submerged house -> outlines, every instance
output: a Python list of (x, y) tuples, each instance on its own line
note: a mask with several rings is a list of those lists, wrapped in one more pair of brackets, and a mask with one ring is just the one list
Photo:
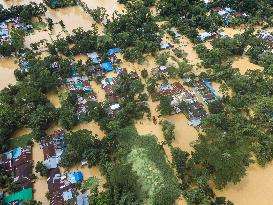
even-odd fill
[(114, 70), (113, 69), (112, 62), (103, 62), (105, 63), (101, 63), (100, 65), (102, 69), (106, 72), (110, 72)]
[(179, 33), (178, 33), (177, 29), (173, 27), (174, 28), (172, 28), (169, 30), (172, 35), (173, 33), (174, 38), (180, 38), (182, 35)]
[(82, 172), (78, 171), (61, 174), (60, 170), (58, 166), (60, 159), (61, 161), (61, 156), (66, 146), (64, 141), (65, 131), (62, 129), (54, 132), (53, 134), (42, 139), (40, 147), (43, 149), (44, 157), (44, 163), (49, 171), (49, 175), (47, 179), (48, 188), (50, 195), (50, 205), (64, 205), (68, 201), (75, 198), (75, 191), (76, 193), (75, 185), (83, 181), (83, 176)]
[(6, 22), (1, 22), (0, 25), (0, 42), (5, 40), (9, 38), (9, 33), (8, 26)]
[(59, 163), (61, 159), (61, 155), (63, 152), (66, 146), (65, 145), (64, 139), (65, 131), (63, 130), (57, 130), (51, 135), (45, 138), (41, 141), (41, 145), (40, 145), (43, 150), (44, 158), (44, 164), (49, 170), (57, 168)]
[[(187, 90), (183, 87), (183, 85), (178, 82), (174, 82), (176, 83), (161, 84), (159, 90), (160, 88), (159, 94), (165, 96), (171, 96), (172, 98), (171, 105), (175, 113), (179, 113), (183, 111), (190, 121), (189, 124), (193, 126), (199, 126), (201, 123), (202, 119), (207, 117), (207, 113), (204, 107), (198, 100), (194, 92), (193, 91), (191, 92)], [(186, 106), (186, 111), (180, 107), (183, 102)]]
[[(11, 176), (13, 178), (13, 182), (17, 184), (19, 188), (19, 190), (23, 190), (16, 193), (8, 196), (4, 196), (4, 204), (15, 204), (18, 202), (32, 199), (32, 188), (33, 186), (31, 177), (32, 173), (32, 147), (30, 146), (24, 146), (26, 147), (21, 147), (15, 148), (15, 149), (2, 154), (0, 158), (0, 166), (3, 168), (7, 175)], [(26, 190), (28, 191), (23, 191)]]
[(93, 52), (91, 53), (87, 53), (87, 55), (92, 62), (98, 64), (100, 63), (101, 59), (97, 52)]
[(106, 52), (108, 60), (106, 61), (102, 61), (101, 54), (97, 53), (98, 52), (87, 53), (87, 55), (91, 62), (93, 62), (95, 64), (99, 64), (101, 68), (102, 68), (104, 72), (109, 72), (113, 71), (113, 67), (112, 64), (121, 62), (121, 61), (116, 55), (116, 53), (120, 53), (121, 51), (121, 49), (119, 48), (112, 48), (108, 50)]
[(109, 49), (107, 52), (107, 53), (109, 56), (111, 63), (120, 63), (121, 61), (122, 60), (118, 58), (116, 54), (121, 52), (121, 49), (119, 48), (111, 48), (113, 49)]
[(65, 83), (70, 92), (75, 92), (77, 95), (77, 114), (78, 120), (84, 119), (88, 114), (88, 102), (90, 101), (94, 101), (96, 100), (96, 96), (92, 89), (91, 88), (89, 80), (87, 76), (73, 76), (75, 77), (67, 78), (65, 79)]
[(58, 167), (55, 169), (51, 170), (48, 179), (47, 178), (48, 187), (50, 195), (50, 205), (61, 205), (65, 204), (65, 202), (70, 200), (74, 198), (76, 193), (75, 186), (78, 182), (79, 183), (83, 181), (83, 176), (82, 172), (73, 172), (62, 175)]
[(218, 93), (213, 89), (209, 82), (205, 80), (206, 81), (201, 81), (197, 82), (194, 84), (195, 88), (199, 93), (203, 101), (208, 105), (209, 103), (218, 99), (220, 99), (220, 97)]
[(80, 205), (89, 205), (89, 202), (87, 194), (83, 193), (85, 194), (79, 194), (77, 197), (77, 203), (75, 204)]
[(258, 38), (265, 41), (265, 43), (266, 41), (268, 45), (271, 49), (273, 46), (273, 34), (271, 32), (264, 30), (262, 31), (258, 34)]
[(173, 47), (173, 45), (167, 42), (163, 41), (160, 43), (160, 48), (163, 49), (168, 49)]
[(26, 188), (28, 189), (24, 189), (18, 192), (8, 196), (5, 196), (3, 199), (3, 204), (6, 205), (12, 205), (16, 204), (20, 205), (22, 201), (28, 201), (33, 199), (33, 192), (32, 188)]

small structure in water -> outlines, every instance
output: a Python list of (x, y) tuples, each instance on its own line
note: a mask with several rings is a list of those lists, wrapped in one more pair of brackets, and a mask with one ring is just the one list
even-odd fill
[(174, 46), (170, 43), (163, 41), (160, 43), (160, 48), (163, 49), (168, 49), (173, 47)]
[(202, 119), (206, 118), (208, 115), (204, 107), (198, 100), (194, 92), (189, 92), (191, 91), (186, 90), (180, 82), (177, 82), (173, 83), (161, 84), (159, 88), (159, 92), (151, 96), (153, 101), (155, 101), (159, 100), (159, 96), (170, 96), (172, 97), (171, 104), (170, 104), (173, 109), (174, 114), (175, 113), (179, 113), (183, 112), (187, 117), (190, 120), (189, 125), (195, 126), (199, 126), (201, 123)]

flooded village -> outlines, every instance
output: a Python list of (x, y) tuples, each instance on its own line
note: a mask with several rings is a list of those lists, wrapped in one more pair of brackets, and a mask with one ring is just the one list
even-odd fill
[[(260, 96), (267, 108), (255, 101), (255, 105), (248, 110), (243, 104), (249, 104), (249, 96), (243, 96), (247, 92), (255, 92), (249, 86), (259, 87), (254, 82), (272, 82), (272, 73), (260, 74), (272, 69), (272, 64), (266, 58), (267, 51), (272, 52), (270, 33), (260, 32), (271, 29), (255, 26), (251, 35), (247, 23), (236, 26), (229, 27), (227, 22), (240, 15), (240, 21), (250, 14), (219, 7), (211, 9), (224, 19), (224, 25), (215, 32), (198, 29), (194, 41), (178, 29), (173, 28), (175, 24), (156, 19), (165, 9), (152, 3), (147, 11), (137, 4), (144, 12), (152, 12), (148, 19), (156, 20), (155, 25), (147, 20), (147, 30), (157, 26), (162, 35), (157, 50), (143, 55), (132, 63), (130, 52), (137, 56), (138, 50), (128, 50), (118, 44), (140, 45), (147, 35), (130, 44), (125, 37), (131, 32), (123, 32), (118, 26), (124, 25), (121, 22), (108, 26), (119, 15), (134, 10), (120, 1), (94, 0), (80, 0), (75, 5), (61, 8), (50, 8), (47, 4), (45, 15), (30, 18), (34, 28), (24, 36), (24, 51), (0, 57), (0, 89), (4, 91), (7, 86), (19, 86), (13, 90), (5, 92), (0, 98), (4, 98), (7, 93), (14, 93), (15, 98), (9, 102), (27, 107), (13, 117), (22, 123), (13, 127), (8, 133), (11, 143), (1, 150), (0, 166), (12, 179), (9, 183), (16, 184), (15, 191), (10, 191), (10, 187), (0, 187), (0, 191), (3, 204), (18, 204), (22, 201), (28, 201), (32, 204), (76, 204), (80, 205), (93, 204), (109, 204), (107, 197), (114, 197), (112, 204), (171, 204), (184, 205), (206, 204), (267, 205), (271, 203), (272, 195), (273, 166), (270, 157), (263, 156), (263, 145), (272, 143), (271, 138), (264, 142), (264, 134), (272, 132), (272, 115), (273, 109), (271, 89)], [(249, 160), (240, 171), (240, 180), (222, 175), (219, 161), (235, 159), (231, 153), (237, 147), (239, 151), (234, 154), (243, 162), (246, 156)], [(220, 137), (229, 139), (230, 144), (236, 144), (231, 136), (242, 142), (235, 134), (241, 134), (237, 129), (242, 129), (242, 136), (249, 139), (248, 155), (243, 149), (244, 145), (227, 149), (212, 140), (205, 141), (208, 137), (215, 138)], [(109, 22), (98, 22), (80, 5), (84, 5), (90, 9), (104, 8)], [(30, 67), (37, 66), (47, 66), (52, 73), (46, 75), (45, 80), (40, 83), (33, 79), (38, 76)], [(31, 0), (0, 0), (4, 9), (19, 5), (28, 5)], [(95, 40), (99, 42), (96, 50), (81, 51), (82, 45), (76, 46), (82, 39), (91, 44)], [(31, 86), (39, 86), (39, 96), (34, 96), (30, 87), (30, 93), (19, 90)], [(220, 154), (212, 161), (201, 154), (206, 153), (210, 156)], [(43, 104), (48, 106), (37, 111), (40, 105), (35, 98), (40, 99)], [(3, 112), (0, 116), (2, 121), (12, 112)], [(268, 163), (260, 162), (257, 153), (261, 154)], [(40, 114), (26, 116), (26, 113), (32, 113), (31, 109)], [(253, 57), (258, 52), (265, 52), (264, 56)], [(206, 143), (218, 148), (205, 149)], [(52, 28), (48, 29), (49, 19), (53, 20)], [(129, 128), (119, 125), (128, 121)], [(98, 40), (93, 35), (107, 36)], [(7, 109), (1, 99), (1, 109)], [(43, 118), (42, 113), (48, 113), (48, 119)], [(226, 46), (227, 42), (233, 43), (237, 46)], [(88, 33), (96, 25), (97, 31)], [(162, 163), (157, 164), (157, 159), (164, 159)], [(250, 36), (248, 40), (240, 40), (245, 36)], [(252, 131), (255, 123), (260, 127)], [(126, 186), (122, 180), (123, 175), (127, 181)], [(44, 0), (36, 0), (35, 3), (44, 3)], [(269, 84), (261, 84), (265, 90)], [(238, 121), (242, 123), (241, 127), (235, 125)], [(259, 39), (264, 42), (257, 47)], [(226, 69), (217, 68), (218, 63)], [(111, 32), (119, 37), (110, 37)], [(171, 140), (167, 139), (168, 134), (173, 136)], [(251, 112), (256, 113), (252, 120)], [(236, 165), (230, 163), (230, 169)], [(38, 49), (33, 47), (38, 42)], [(77, 27), (83, 29), (76, 32)], [(241, 112), (243, 117), (236, 115)], [(191, 173), (192, 165), (195, 172)], [(140, 27), (136, 32), (142, 32)], [(268, 122), (259, 119), (266, 118)], [(139, 189), (140, 193), (133, 195)], [(0, 27), (2, 33), (5, 28)], [(33, 55), (35, 60), (29, 59)], [(24, 82), (33, 81), (33, 84)], [(10, 33), (12, 28), (7, 28)], [(213, 174), (207, 173), (212, 170)]]

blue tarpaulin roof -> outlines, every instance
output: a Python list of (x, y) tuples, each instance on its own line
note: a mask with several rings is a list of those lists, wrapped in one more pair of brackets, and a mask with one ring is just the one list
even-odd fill
[(110, 62), (103, 62), (105, 63), (101, 63), (101, 67), (107, 72), (109, 72), (113, 70), (112, 63)]
[(121, 49), (119, 48), (111, 48), (113, 49), (109, 49), (107, 52), (108, 55), (111, 55), (115, 53), (121, 52)]
[(22, 151), (22, 148), (18, 147), (20, 148), (15, 148), (12, 152), (12, 154), (13, 158), (17, 158), (21, 155)]
[(210, 91), (214, 94), (217, 99), (221, 99), (220, 95), (215, 91), (207, 80), (204, 80), (205, 85), (209, 88)]
[(76, 183), (83, 181), (83, 176), (82, 172), (75, 172), (74, 175)]

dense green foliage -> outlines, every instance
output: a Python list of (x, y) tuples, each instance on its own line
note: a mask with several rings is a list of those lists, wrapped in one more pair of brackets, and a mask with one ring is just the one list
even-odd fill
[(83, 160), (87, 160), (90, 166), (96, 165), (98, 162), (100, 154), (100, 150), (101, 144), (99, 140), (95, 137), (94, 137), (90, 131), (86, 130), (82, 130), (75, 132), (66, 134), (65, 137), (65, 142), (67, 146), (63, 154), (62, 155), (61, 162), (61, 166), (65, 167), (69, 167), (78, 163), (82, 161)]
[(61, 108), (59, 108), (59, 120), (61, 125), (66, 129), (70, 129), (77, 124), (78, 120), (77, 121), (76, 107), (77, 99), (75, 94), (67, 93), (67, 97), (66, 95), (65, 98), (61, 100)]
[(107, 187), (110, 195), (110, 199), (116, 199), (113, 201), (111, 200), (110, 204), (118, 204), (125, 200), (129, 204), (163, 204), (161, 205), (173, 204), (178, 196), (179, 196), (178, 185), (172, 171), (167, 163), (164, 151), (161, 146), (157, 142), (155, 136), (138, 136), (137, 132), (132, 127), (127, 127), (127, 128), (120, 130), (116, 134), (119, 142), (118, 155), (118, 159), (114, 161), (112, 166), (108, 165), (109, 169), (111, 170), (106, 187)]
[[(98, 165), (107, 179), (103, 192), (99, 193), (96, 180), (91, 179), (82, 184), (82, 190), (91, 190), (90, 203), (100, 205), (132, 204), (173, 205), (180, 194), (179, 187), (188, 203), (192, 205), (209, 204), (215, 203), (215, 195), (209, 184), (212, 180), (218, 189), (224, 188), (229, 182), (238, 183), (245, 176), (248, 166), (256, 160), (260, 165), (264, 166), (273, 159), (273, 137), (272, 133), (273, 95), (273, 55), (267, 42), (258, 38), (254, 29), (248, 29), (243, 33), (232, 36), (216, 37), (211, 41), (212, 48), (208, 49), (198, 37), (200, 29), (210, 32), (218, 31), (224, 26), (257, 25), (263, 22), (264, 26), (272, 26), (272, 2), (268, 0), (225, 1), (215, 0), (207, 5), (202, 1), (188, 0), (138, 0), (118, 0), (125, 5), (127, 12), (114, 13), (112, 20), (107, 19), (106, 10), (102, 8), (90, 9), (83, 2), (72, 0), (63, 0), (52, 6), (52, 1), (45, 1), (52, 9), (79, 4), (96, 22), (106, 24), (104, 35), (99, 35), (98, 28), (94, 25), (88, 32), (79, 27), (65, 37), (59, 37), (50, 44), (48, 42), (48, 50), (51, 55), (42, 59), (32, 52), (27, 50), (25, 56), (29, 64), (29, 73), (23, 73), (18, 69), (15, 74), (19, 83), (0, 91), (0, 142), (1, 152), (9, 148), (11, 134), (20, 128), (28, 127), (33, 129), (33, 135), (36, 140), (45, 135), (46, 129), (54, 122), (59, 121), (63, 128), (72, 129), (78, 122), (76, 111), (77, 101), (76, 96), (70, 93), (64, 93), (61, 98), (61, 107), (57, 109), (47, 100), (46, 94), (62, 85), (64, 78), (71, 77), (70, 68), (75, 66), (80, 75), (85, 75), (94, 65), (91, 61), (71, 63), (76, 55), (97, 51), (103, 60), (109, 60), (106, 52), (109, 48), (118, 47), (122, 48), (123, 56), (125, 60), (142, 62), (147, 54), (154, 54), (157, 65), (168, 65), (169, 58), (177, 62), (168, 68), (168, 73), (154, 75), (146, 80), (147, 92), (155, 95), (159, 81), (165, 83), (169, 79), (183, 79), (189, 76), (201, 80), (206, 79), (220, 83), (224, 94), (223, 99), (211, 102), (208, 106), (210, 114), (202, 123), (202, 131), (193, 146), (192, 154), (171, 146), (175, 138), (174, 125), (166, 121), (160, 122), (166, 143), (171, 147), (172, 164), (176, 171), (179, 183), (169, 165), (162, 145), (158, 144), (155, 136), (139, 136), (132, 126), (136, 120), (143, 118), (144, 114), (151, 115), (149, 108), (143, 82), (129, 74), (119, 74), (112, 89), (118, 100), (120, 107), (117, 111), (111, 111), (108, 100), (101, 102), (92, 101), (88, 102), (89, 123), (97, 122), (106, 135), (101, 141), (87, 130), (68, 133), (65, 137), (67, 147), (62, 156), (61, 166), (68, 168), (86, 159), (90, 166)], [(186, 55), (178, 48), (172, 50), (177, 59), (168, 52), (158, 53), (164, 31), (175, 26), (181, 34), (185, 35), (196, 44), (196, 50), (205, 69), (199, 76), (193, 73), (193, 67), (186, 59)], [(45, 13), (46, 7), (32, 3), (26, 6), (15, 6), (7, 10), (0, 7), (0, 21), (19, 15), (28, 23), (33, 16), (39, 16)], [(10, 40), (0, 45), (0, 55), (7, 56), (20, 50), (24, 43), (24, 33), (18, 30), (12, 33)], [(243, 76), (238, 69), (231, 67), (235, 57), (248, 57), (253, 63), (261, 65), (265, 70), (259, 71), (247, 71)], [(160, 96), (160, 112), (163, 116), (172, 114), (171, 96)], [(18, 188), (0, 169), (0, 185), (12, 192)], [(239, 13), (226, 21), (217, 12), (218, 8), (230, 7)], [(48, 175), (45, 168), (39, 161), (35, 169), (43, 176)], [(155, 5), (159, 15), (153, 16), (150, 10), (150, 5)], [(148, 70), (141, 70), (141, 77), (148, 78)], [(51, 31), (53, 28), (53, 19), (47, 19)], [(161, 26), (156, 22), (162, 20), (168, 23)], [(181, 104), (181, 111), (187, 111), (185, 104)], [(57, 62), (58, 67), (54, 69), (51, 65)], [(31, 46), (37, 50), (38, 43)], [(242, 16), (243, 11), (248, 15)], [(93, 182), (97, 186), (90, 186)], [(60, 54), (65, 54), (65, 59)]]
[(172, 97), (170, 96), (160, 96), (160, 113), (163, 115), (170, 115), (172, 113), (173, 109), (171, 106)]
[(124, 50), (124, 58), (131, 61), (142, 60), (143, 54), (147, 53), (154, 52), (159, 49), (159, 47), (161, 40), (161, 35), (159, 29), (157, 25), (154, 21), (150, 12), (149, 9), (138, 2), (130, 4), (126, 4), (127, 12), (125, 13), (115, 15), (113, 21), (109, 22), (106, 26), (106, 32), (113, 37), (114, 42), (120, 47)]
[(175, 132), (174, 134), (175, 125), (170, 122), (166, 120), (162, 121), (161, 120), (160, 124), (162, 127), (163, 135), (165, 140), (168, 145), (171, 145), (172, 142), (175, 138)]
[(44, 3), (48, 6), (53, 9), (66, 7), (73, 6), (77, 5), (77, 1), (75, 0), (55, 0), (57, 1), (49, 0), (44, 0)]
[(10, 18), (21, 17), (23, 20), (28, 22), (31, 21), (31, 17), (36, 17), (44, 15), (47, 10), (46, 6), (43, 4), (42, 3), (38, 4), (34, 2), (29, 3), (31, 4), (24, 5), (20, 5), (12, 6), (8, 9), (5, 9), (0, 3), (0, 22), (6, 20)]
[(38, 161), (35, 167), (35, 172), (40, 174), (40, 176), (46, 176), (47, 177), (49, 173), (49, 171), (43, 163), (43, 162)]
[(24, 45), (24, 41), (25, 33), (22, 31), (17, 29), (17, 30), (12, 31), (9, 39), (0, 44), (0, 55), (5, 57), (10, 56), (15, 52), (18, 52)]

